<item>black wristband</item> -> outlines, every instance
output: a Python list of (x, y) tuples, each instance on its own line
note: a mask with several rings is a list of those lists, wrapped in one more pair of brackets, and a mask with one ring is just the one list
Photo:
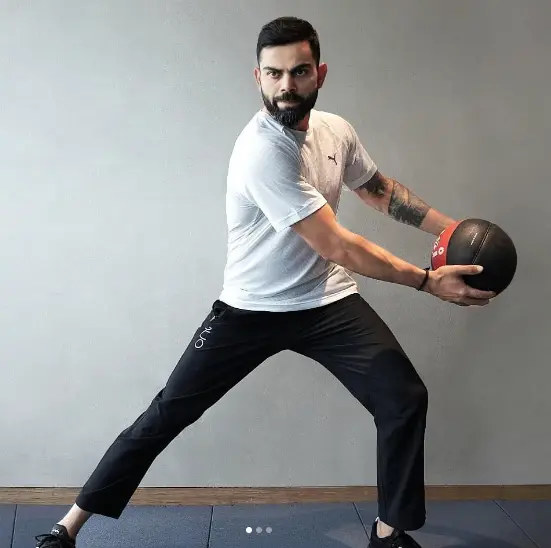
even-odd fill
[(424, 288), (428, 280), (429, 276), (430, 267), (428, 267), (424, 269), (425, 271), (425, 276), (422, 283), (421, 284), (418, 288), (417, 290), (420, 291)]

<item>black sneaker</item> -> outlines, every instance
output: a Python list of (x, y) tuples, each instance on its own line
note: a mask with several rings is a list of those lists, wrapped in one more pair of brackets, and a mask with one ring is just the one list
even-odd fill
[(50, 533), (41, 535), (35, 537), (38, 543), (35, 548), (75, 548), (76, 544), (75, 540), (70, 537), (65, 527), (57, 523), (52, 529)]
[(377, 535), (377, 521), (375, 521), (372, 528), (370, 539), (369, 548), (422, 548), (412, 537), (401, 530), (395, 530), (389, 537), (379, 538)]

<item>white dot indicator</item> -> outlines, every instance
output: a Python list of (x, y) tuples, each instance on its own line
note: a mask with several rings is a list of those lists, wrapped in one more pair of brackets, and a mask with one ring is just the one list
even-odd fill
[[(249, 526), (245, 528), (247, 534), (251, 534), (253, 532), (253, 528)], [(261, 534), (263, 532), (263, 528), (259, 526), (255, 528), (257, 534)], [(272, 527), (266, 527), (265, 531), (267, 534), (271, 534), (273, 530)]]

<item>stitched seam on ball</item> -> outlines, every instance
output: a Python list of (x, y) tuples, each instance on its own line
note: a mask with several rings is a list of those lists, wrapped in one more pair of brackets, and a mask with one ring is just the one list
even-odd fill
[(475, 264), (475, 262), (482, 248), (484, 243), (488, 236), (490, 229), (493, 225), (491, 222), (488, 226), (484, 235), (478, 249), (476, 253), (473, 257), (471, 264)]

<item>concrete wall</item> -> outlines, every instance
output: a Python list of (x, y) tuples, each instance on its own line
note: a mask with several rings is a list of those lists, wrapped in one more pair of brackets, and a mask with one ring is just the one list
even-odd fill
[[(497, 0), (446, 2), (433, 0), (257, 2), (213, 0), (0, 3), (0, 251), (1, 255), (0, 366), (0, 486), (77, 486), (83, 483), (113, 438), (140, 413), (163, 384), (221, 287), (226, 243), (224, 204), (226, 167), (235, 137), (261, 104), (253, 79), (257, 33), (264, 22), (287, 13), (308, 18), (320, 32), (323, 58), (330, 70), (317, 107), (342, 114), (353, 124), (382, 171), (398, 179), (439, 210), (456, 217), (481, 216), (503, 225), (518, 245), (519, 265), (514, 285), (488, 308), (465, 310), (390, 284), (360, 279), (361, 291), (397, 334), (431, 391), (427, 439), (427, 481), (432, 484), (550, 483), (551, 479), (550, 329), (551, 271), (548, 236), (551, 232), (549, 154), (551, 130), (549, 1)], [(142, 484), (152, 486), (256, 486), (376, 484), (375, 433), (372, 419), (319, 364), (287, 352), (271, 359), (174, 441), (153, 465)], [(345, 225), (421, 267), (428, 264), (432, 237), (367, 210), (353, 194), (345, 193), (339, 216)]]

